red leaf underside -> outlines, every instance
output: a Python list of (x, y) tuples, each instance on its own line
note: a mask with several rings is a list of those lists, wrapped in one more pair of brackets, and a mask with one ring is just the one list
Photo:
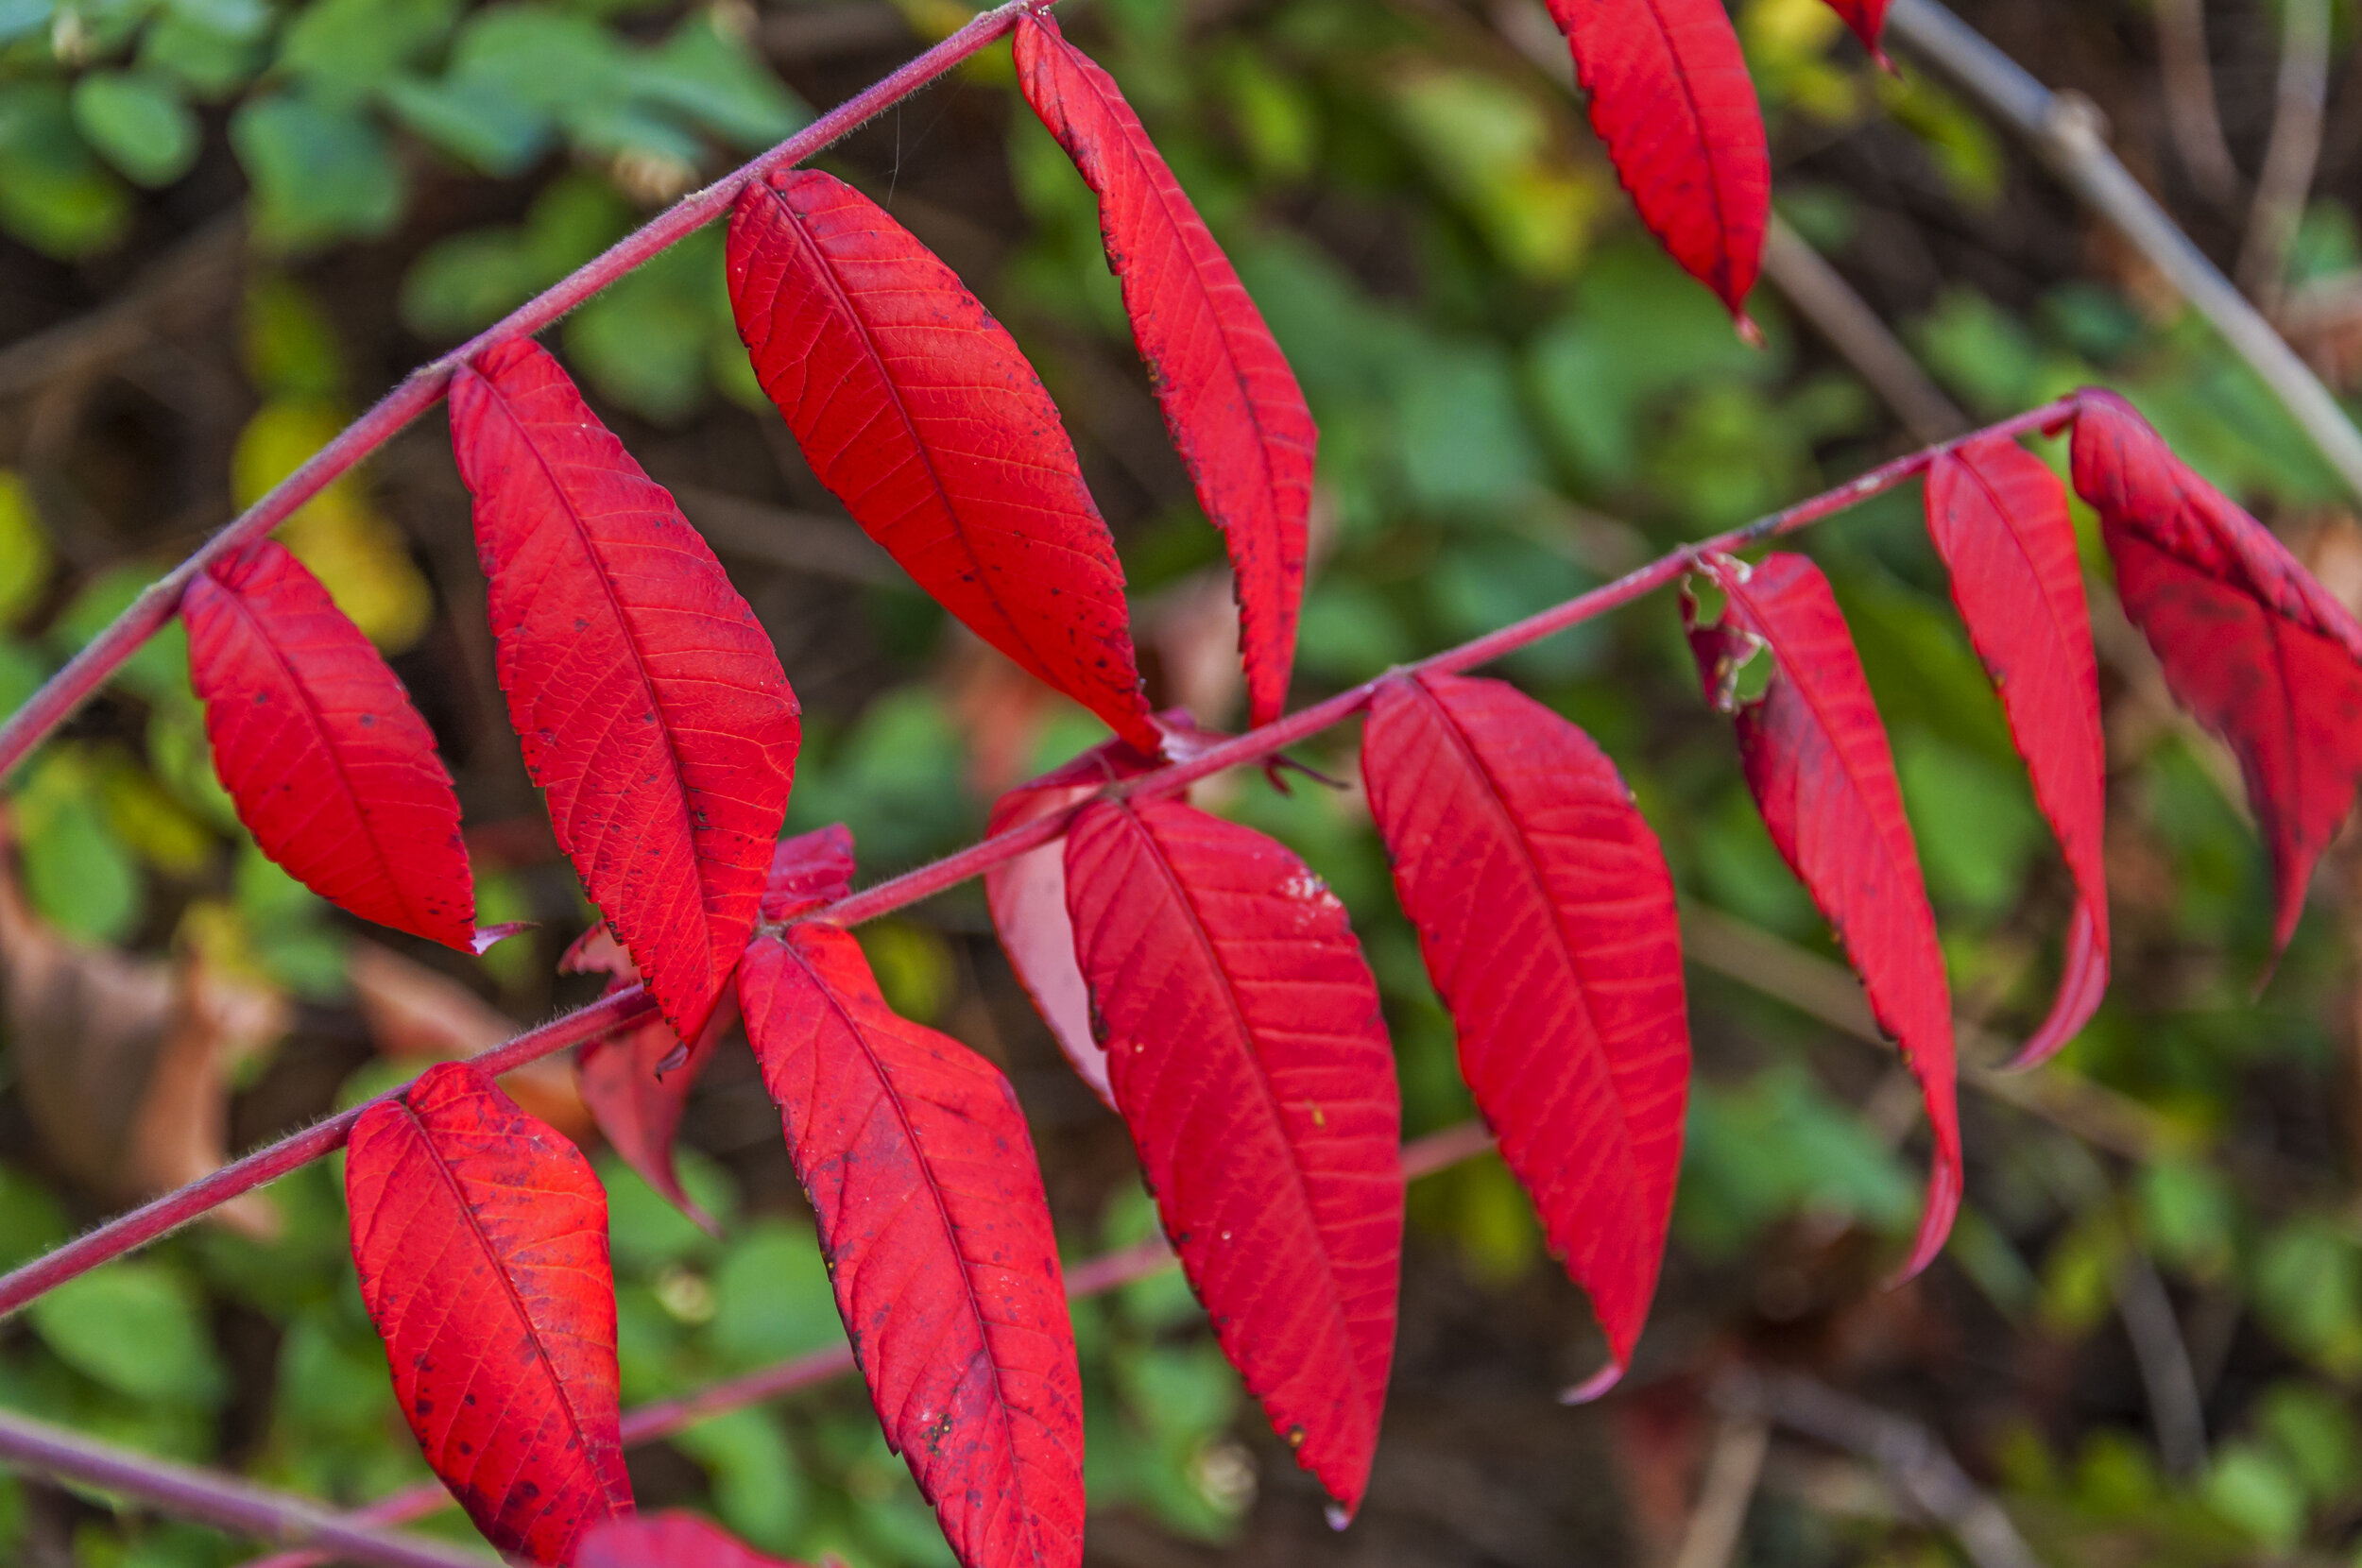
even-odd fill
[(1377, 991), (1339, 901), (1291, 852), (1261, 835), (1170, 801), (1102, 801), (1081, 811), (1066, 841), (1067, 893), (1080, 967), (1088, 986), (1114, 1092), (1172, 1242), (1226, 1354), (1298, 1459), (1348, 1511), (1359, 1505), (1375, 1450), (1394, 1342), (1404, 1195), (1398, 1153), (1399, 1101)]
[(676, 1034), (693, 1039), (725, 986), (751, 926), (787, 801), (799, 741), (797, 705), (768, 639), (700, 537), (589, 409), (555, 360), (528, 340), (498, 345), (454, 374), (450, 394), (454, 450), (471, 493), (502, 685), (529, 773), (546, 795), (556, 835), (589, 894), (631, 954)]
[(308, 571), (278, 542), (265, 538), (212, 563), (185, 590), (180, 609), (188, 633), (192, 685), (205, 704), (207, 731), (218, 775), (260, 848), (304, 885), (351, 913), (469, 952), (474, 940), (472, 887), (457, 801), (428, 730), (393, 672)]
[(2059, 842), (2078, 890), (2058, 993), (2048, 1015), (2019, 1051), (2014, 1065), (2038, 1065), (2073, 1038), (2098, 1007), (2109, 978), (2110, 936), (2104, 860), (2105, 752), (2095, 659), (2078, 548), (2063, 485), (2046, 465), (2011, 439), (1989, 435), (1939, 455), (1926, 475), (1927, 529), (1950, 573), (1953, 598), (1977, 654), (1991, 674), (2038, 804)]
[(615, 1312), (604, 1193), (587, 1161), (557, 1133), (523, 1113), (474, 1067), (459, 1062), (432, 1067), (402, 1098), (371, 1106), (351, 1130), (346, 1177), (353, 1254), (368, 1312), (385, 1341), (398, 1402), (431, 1466), (494, 1545), (541, 1563), (568, 1563), (583, 1532), (633, 1506), (620, 1447)]
[(1680, 264), (1708, 285), (1737, 317), (1756, 279), (1769, 211), (1770, 172), (1766, 141), (1754, 89), (1722, 0), (1549, 0), (1552, 15), (1570, 43), (1579, 80), (1589, 95), (1589, 115), (1642, 219)]
[[(1108, 1080), (1105, 1053), (1092, 1030), (1088, 989), (1076, 958), (1072, 921), (1068, 910), (1065, 844), (1055, 840), (988, 869), (984, 875), (987, 902), (995, 929), (1011, 967), (1075, 1071), (1111, 1110), (1117, 1106)], [(1112, 780), (1138, 775), (1157, 766), (1156, 761), (1117, 740), (1093, 748), (1049, 774), (1004, 793), (995, 805), (987, 826), (988, 838), (1070, 809)]]
[(604, 1137), (625, 1162), (664, 1198), (709, 1233), (717, 1232), (713, 1221), (681, 1186), (675, 1156), (676, 1136), (690, 1094), (734, 1015), (726, 1004), (714, 1009), (697, 1041), (686, 1051), (671, 1026), (657, 1016), (581, 1046), (576, 1058), (577, 1090)]
[(1577, 727), (1501, 682), (1430, 675), (1389, 681), (1377, 695), (1363, 741), (1362, 767), (1373, 812), (1395, 866), (1395, 888), (1458, 1031), (1462, 1071), (1511, 1169), (1533, 1198), (1550, 1246), (1591, 1297), (1617, 1368), (1628, 1365), (1659, 1272), (1680, 1158), (1689, 1056), (1679, 929), (1672, 885), (1656, 841), (1608, 758)]
[(760, 912), (765, 920), (781, 920), (839, 899), (848, 893), (856, 863), (850, 828), (840, 823), (781, 840), (773, 854)]
[(2099, 512), (2126, 614), (2146, 634), (2177, 700), (2228, 744), (2239, 760), (2251, 809), (2271, 856), (2276, 890), (2275, 948), (2284, 951), (2301, 916), (2313, 867), (2352, 810), (2362, 769), (2362, 627), (2262, 525), (2180, 463), (2135, 412), (2108, 394), (2086, 394), (2072, 444), (2075, 487)]
[(694, 1514), (673, 1510), (617, 1519), (599, 1526), (585, 1538), (572, 1568), (795, 1568), (792, 1564), (756, 1553), (717, 1525)]
[(950, 1038), (896, 1016), (884, 1003), (857, 942), (843, 929), (802, 921), (751, 943), (738, 980), (741, 1001), (767, 1087), (781, 1109), (789, 1151), (814, 1210), (840, 1311), (890, 1445), (902, 1455), (966, 1568), (1074, 1564), (1081, 1559), (1084, 1508), (1080, 1382), (1053, 1235), (1027, 1127), (1009, 1084), (993, 1066)]
[(1727, 708), (1729, 682), (1759, 648), (1773, 660), (1762, 697), (1737, 708), (1735, 722), (1747, 780), (1772, 839), (1831, 925), (1863, 982), (1872, 1010), (1919, 1082), (1935, 1141), (1931, 1175), (1918, 1236), (1903, 1274), (1917, 1273), (1941, 1251), (1960, 1200), (1961, 1166), (1951, 1007), (1943, 961), (1887, 741), (1853, 642), (1825, 577), (1804, 556), (1776, 553), (1750, 570), (1723, 556), (1706, 563), (1729, 602), (1721, 622), (1699, 627), (1687, 598), (1684, 605), (1694, 653), (1709, 694)]
[(787, 169), (741, 194), (728, 237), (728, 276), (736, 320), (759, 380), (788, 423), (817, 476), (931, 596), (1023, 668), (1083, 703), (1125, 739), (1150, 752), (1156, 744), (1136, 664), (1121, 566), (1054, 405), (1010, 336), (948, 267), (876, 205), (832, 176)]
[(1015, 60), (1025, 97), (1097, 194), (1105, 249), (1172, 437), (1190, 473), (1202, 508), (1225, 537), (1241, 614), (1241, 640), (1254, 725), (1277, 718), (1286, 702), (1303, 587), (1317, 431), (1295, 377), (1233, 268), (1108, 74), (1065, 40), (1047, 13), (1021, 16), (1015, 30)]

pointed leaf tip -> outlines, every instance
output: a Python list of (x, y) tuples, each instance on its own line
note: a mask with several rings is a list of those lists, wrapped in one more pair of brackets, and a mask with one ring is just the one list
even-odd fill
[(1942, 1247), (1960, 1202), (1961, 1159), (1951, 1004), (1943, 960), (1885, 733), (1848, 629), (1825, 579), (1806, 557), (1776, 552), (1750, 569), (1723, 555), (1709, 558), (1702, 567), (1728, 598), (1723, 618), (1712, 625), (1698, 624), (1696, 601), (1685, 595), (1682, 610), (1709, 700), (1725, 689), (1731, 670), (1760, 647), (1773, 661), (1762, 696), (1736, 707), (1735, 724), (1747, 781), (1772, 842), (1825, 915), (1861, 980), (1874, 1014), (1919, 1082), (1933, 1135), (1931, 1172), (1919, 1232), (1904, 1278), (1920, 1270)]
[(1681, 1153), (1690, 1053), (1675, 892), (1659, 846), (1612, 762), (1582, 730), (1504, 683), (1442, 674), (1391, 678), (1379, 688), (1365, 729), (1361, 763), (1368, 798), (1429, 972), (1455, 1022), (1461, 1072), (1510, 1169), (1533, 1201), (1550, 1249), (1590, 1297), (1617, 1366), (1628, 1362), (1645, 1320), (1663, 1255)]
[(757, 912), (768, 859), (783, 819), (799, 742), (798, 708), (770, 641), (702, 538), (592, 413), (552, 356), (522, 338), (489, 348), (454, 374), (449, 400), (454, 453), (471, 494), (502, 687), (528, 772), (545, 795), (555, 834), (589, 894), (628, 949), (676, 1033), (693, 1039), (720, 996)]
[(308, 570), (285, 548), (266, 537), (211, 562), (184, 590), (180, 608), (188, 636), (191, 683), (201, 701), (215, 770), (245, 825), (266, 855), (313, 892), (357, 915), (465, 951), (477, 949), (471, 874), (461, 837), (459, 805), (428, 727), (389, 667)]

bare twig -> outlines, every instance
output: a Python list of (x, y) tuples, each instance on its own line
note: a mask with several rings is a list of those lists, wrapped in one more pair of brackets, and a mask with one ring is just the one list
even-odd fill
[(1971, 427), (1972, 421), (1953, 403), (1844, 278), (1785, 220), (1774, 213), (1767, 230), (1763, 257), (1764, 273), (1807, 321), (1892, 410), (1917, 441), (1935, 442), (1953, 438)]
[(1857, 1456), (1878, 1467), (1893, 1488), (1929, 1521), (1952, 1533), (1977, 1568), (2038, 1568), (2037, 1561), (2004, 1508), (1972, 1481), (1935, 1435), (1921, 1423), (1863, 1403), (1802, 1375), (1737, 1373), (1729, 1376), (1718, 1389), (1718, 1401), (1736, 1412), (1754, 1411), (1786, 1428)]
[(1736, 1553), (1770, 1446), (1771, 1425), (1759, 1410), (1737, 1409), (1724, 1413), (1710, 1452), (1699, 1500), (1688, 1521), (1670, 1568), (1727, 1568)]
[(120, 1492), (181, 1516), (270, 1542), (316, 1543), (330, 1555), (374, 1568), (495, 1568), (491, 1559), (471, 1550), (421, 1537), (393, 1534), (291, 1495), (264, 1489), (228, 1475), (129, 1452), (9, 1412), (0, 1411), (0, 1461), (12, 1469)]
[(2182, 1477), (2194, 1474), (2207, 1463), (2207, 1443), (2201, 1396), (2185, 1340), (2164, 1283), (2145, 1252), (2136, 1245), (2127, 1247), (2114, 1282), (2114, 1295), (2143, 1383), (2160, 1455), (2168, 1473)]
[(2309, 196), (2320, 149), (2327, 85), (2331, 26), (2328, 0), (2283, 0), (2282, 53), (2277, 80), (2275, 116), (2234, 276), (2249, 297), (2268, 316), (2276, 312), (2285, 282), (2286, 256)]
[(2169, 129), (2185, 172), (2201, 196), (2221, 211), (2228, 213), (2237, 204), (2243, 179), (2228, 147), (2220, 121), (2207, 43), (2203, 0), (2155, 0), (2155, 18)]
[(2212, 325), (2265, 383), (2352, 492), (2362, 497), (2362, 437), (2326, 387), (2247, 299), (2179, 228), (2107, 147), (2097, 109), (2077, 93), (2053, 94), (1936, 0), (1895, 0), (1888, 14), (1888, 36), (1922, 57), (2029, 141), (2066, 184), (2129, 240)]

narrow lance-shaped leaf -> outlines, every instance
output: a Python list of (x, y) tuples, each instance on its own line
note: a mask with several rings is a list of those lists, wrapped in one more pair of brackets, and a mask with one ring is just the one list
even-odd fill
[(902, 1455), (966, 1568), (1076, 1564), (1081, 1559), (1084, 1510), (1081, 1389), (1055, 1243), (1026, 1124), (1006, 1079), (959, 1042), (894, 1015), (883, 1000), (857, 942), (842, 929), (807, 919), (751, 942), (738, 980), (741, 1002), (766, 1086), (781, 1108), (789, 1152), (814, 1210), (838, 1304), (890, 1446)]
[(933, 598), (1023, 668), (1083, 703), (1135, 746), (1154, 752), (1156, 742), (1136, 665), (1121, 565), (1054, 405), (1010, 336), (946, 265), (875, 204), (829, 174), (783, 169), (740, 195), (728, 236), (728, 278), (735, 317), (759, 380), (790, 426), (816, 475)]
[(710, 1521), (686, 1511), (670, 1510), (613, 1520), (586, 1536), (571, 1568), (796, 1568), (791, 1564), (757, 1553)]
[(1756, 279), (1769, 213), (1770, 162), (1757, 99), (1723, 0), (1549, 0), (1551, 14), (1570, 43), (1579, 82), (1589, 95), (1589, 115), (1641, 217), (1680, 264), (1715, 291), (1749, 333), (1744, 303)]
[(2271, 856), (2276, 890), (2275, 950), (2285, 950), (2301, 915), (2314, 865), (2352, 810), (2362, 769), (2362, 625), (2262, 525), (2182, 464), (2140, 417), (2113, 394), (2085, 392), (2078, 415), (2071, 456), (2075, 487), (2099, 514), (2125, 613), (2146, 635), (2177, 700), (2228, 743), (2240, 764), (2251, 806)]
[(1462, 1072), (1511, 1169), (1533, 1199), (1550, 1247), (1592, 1298), (1613, 1361), (1585, 1392), (1600, 1391), (1628, 1365), (1659, 1272), (1680, 1158), (1690, 1052), (1673, 886), (1657, 843), (1611, 761), (1582, 730), (1501, 682), (1423, 674), (1386, 681), (1372, 707), (1361, 760), (1373, 813), (1394, 863), (1395, 883), (1435, 983), (1456, 1023)]
[(1882, 45), (1883, 26), (1890, 0), (1826, 0), (1830, 7), (1845, 23), (1881, 65), (1891, 64)]
[(357, 915), (469, 952), (474, 945), (472, 885), (454, 789), (436, 756), (435, 740), (392, 671), (306, 568), (280, 544), (265, 537), (216, 560), (190, 582), (180, 605), (188, 634), (192, 685), (205, 705), (207, 731), (218, 775), (260, 848), (312, 891)]
[(1280, 1436), (1347, 1514), (1360, 1505), (1375, 1452), (1394, 1343), (1404, 1196), (1398, 1150), (1400, 1102), (1376, 987), (1338, 900), (1293, 855), (1266, 837), (1172, 802), (1118, 800), (1086, 806), (1067, 836), (1067, 898), (1110, 1081), (1166, 1231), (1227, 1355)]
[(2036, 801), (2054, 831), (2078, 889), (2059, 987), (2050, 1013), (2020, 1050), (2013, 1065), (2036, 1065), (2073, 1038), (2099, 1006), (2109, 976), (2110, 931), (2104, 861), (2105, 753), (2095, 659), (2078, 548), (2063, 485), (2046, 464), (2008, 437), (1987, 436), (1939, 454), (1927, 474), (1926, 502), (1928, 531), (1950, 573), (1953, 600), (1999, 695), (2016, 748), (2026, 763)]
[(1110, 76), (1068, 42), (1048, 13), (1027, 13), (1016, 24), (1014, 52), (1020, 88), (1098, 196), (1105, 249), (1170, 433), (1190, 473), (1202, 508), (1225, 537), (1241, 615), (1241, 640), (1254, 725), (1278, 718), (1287, 697), (1306, 566), (1307, 533), (1317, 432), (1294, 375), (1236, 273)]
[(542, 1563), (568, 1563), (588, 1529), (633, 1508), (620, 1443), (616, 1321), (604, 1193), (586, 1159), (557, 1133), (523, 1113), (471, 1065), (454, 1062), (431, 1068), (400, 1098), (371, 1106), (352, 1128), (345, 1182), (363, 1301), (385, 1345), (398, 1401), (429, 1463), (488, 1538), (500, 1549)]
[(555, 360), (529, 340), (509, 340), (454, 372), (450, 397), (454, 451), (471, 492), (503, 688), (529, 774), (546, 795), (556, 834), (590, 895), (630, 953), (676, 1035), (693, 1040), (727, 983), (751, 925), (789, 793), (799, 741), (798, 707), (769, 640), (703, 540), (591, 412)]
[[(1733, 714), (1748, 783), (1772, 838), (1827, 919), (1861, 979), (1874, 1017), (1898, 1047), (1920, 1085), (1935, 1143), (1928, 1192), (1905, 1278), (1926, 1267), (1943, 1245), (1961, 1197), (1961, 1163), (1952, 1016), (1943, 960), (1887, 741), (1853, 642), (1826, 580), (1806, 557), (1776, 553), (1751, 569), (1724, 555), (1708, 558), (1704, 570), (1728, 599), (1723, 619), (1709, 627), (1697, 624), (1695, 601), (1684, 596), (1684, 611), (1699, 670), (1717, 707)], [(1772, 660), (1760, 698), (1740, 704), (1735, 691), (1739, 671), (1758, 652)]]

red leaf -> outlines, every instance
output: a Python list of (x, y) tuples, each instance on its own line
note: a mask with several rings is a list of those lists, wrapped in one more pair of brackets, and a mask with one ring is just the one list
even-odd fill
[(1744, 303), (1756, 279), (1769, 211), (1770, 172), (1767, 147), (1756, 95), (1722, 0), (1550, 0), (1550, 11), (1571, 45), (1578, 78), (1590, 96), (1589, 116), (1644, 221), (1681, 265), (1716, 292), (1748, 332)]
[(1026, 1124), (1007, 1080), (959, 1042), (895, 1015), (883, 1001), (859, 945), (842, 929), (808, 920), (754, 939), (740, 970), (739, 994), (767, 1088), (781, 1107), (789, 1152), (814, 1210), (839, 1307), (890, 1445), (902, 1455), (967, 1568), (1079, 1563), (1084, 1522), (1082, 1404), (1076, 1360), (1052, 1225)]
[[(1056, 840), (988, 869), (984, 875), (987, 902), (997, 933), (1013, 970), (1076, 1072), (1112, 1110), (1117, 1104), (1108, 1083), (1105, 1053), (1092, 1031), (1088, 991), (1075, 955), (1073, 925), (1068, 910), (1065, 844)], [(1054, 771), (1004, 793), (994, 806), (987, 827), (988, 838), (1070, 809), (1110, 781), (1148, 772), (1158, 764), (1119, 740), (1087, 751)]]
[(2072, 452), (2075, 487), (2099, 512), (2126, 614), (2145, 632), (2178, 701), (2228, 743), (2239, 760), (2251, 808), (2270, 852), (2277, 892), (2275, 950), (2285, 950), (2302, 912), (2313, 865), (2352, 810), (2362, 765), (2362, 628), (2267, 529), (2182, 465), (2134, 411), (2110, 394), (2085, 393), (2077, 421)]
[(1884, 23), (1890, 0), (1826, 0), (1831, 7), (1881, 65), (1891, 65), (1881, 43)]
[[(1903, 1278), (1923, 1270), (1943, 1245), (1960, 1199), (1961, 1170), (1951, 1009), (1943, 961), (1886, 738), (1846, 624), (1821, 571), (1801, 554), (1774, 554), (1751, 570), (1727, 557), (1709, 557), (1704, 569), (1729, 598), (1723, 620), (1709, 627), (1696, 624), (1694, 601), (1684, 595), (1684, 612), (1698, 666), (1716, 706), (1734, 715), (1748, 783), (1772, 840), (1829, 921), (1861, 979), (1874, 1014), (1919, 1081), (1934, 1136), (1933, 1166), (1919, 1234)], [(1758, 701), (1739, 706), (1731, 688), (1738, 670), (1760, 648), (1773, 659), (1769, 684)]]
[(206, 707), (207, 730), (220, 779), (263, 851), (319, 895), (365, 918), (471, 952), (474, 938), (472, 884), (453, 787), (436, 754), (435, 739), (389, 667), (305, 568), (280, 544), (266, 537), (217, 560), (187, 586), (180, 608), (189, 638), (191, 679)]
[(712, 1523), (692, 1513), (675, 1510), (618, 1519), (599, 1526), (584, 1539), (573, 1560), (573, 1568), (795, 1568), (789, 1564), (755, 1552)]
[(1617, 1372), (1628, 1365), (1659, 1272), (1680, 1158), (1690, 1053), (1674, 892), (1657, 843), (1611, 761), (1582, 730), (1501, 682), (1429, 675), (1390, 680), (1379, 689), (1364, 736), (1361, 763), (1373, 813), (1394, 862), (1395, 885), (1438, 989), (1457, 1023), (1462, 1071), (1512, 1170), (1533, 1197), (1551, 1248), (1592, 1298)]
[(2031, 1067), (2074, 1038), (2099, 1005), (2108, 980), (2111, 943), (2103, 850), (2105, 750), (2095, 658), (2076, 539), (2063, 486), (2047, 466), (2009, 437), (1986, 436), (1938, 455), (1927, 475), (1926, 502), (1928, 531), (1950, 573), (1953, 598), (1978, 655), (1991, 674), (2041, 809), (2058, 839), (2078, 889), (2060, 986), (2048, 1016), (2023, 1047), (2012, 1065)]
[(498, 344), (454, 373), (450, 395), (455, 453), (475, 503), (475, 522), (503, 688), (529, 773), (547, 796), (555, 832), (590, 896), (633, 956), (676, 1033), (693, 1039), (727, 982), (756, 913), (768, 858), (784, 814), (799, 741), (797, 706), (770, 643), (701, 537), (589, 409), (556, 363), (529, 340)]
[(774, 853), (760, 911), (765, 920), (782, 920), (847, 895), (855, 867), (851, 830), (841, 823), (780, 841)]
[(1188, 468), (1206, 516), (1224, 533), (1231, 558), (1253, 725), (1278, 718), (1287, 697), (1303, 586), (1317, 432), (1293, 373), (1232, 266), (1108, 74), (1067, 42), (1047, 13), (1027, 13), (1015, 26), (1015, 60), (1024, 95), (1098, 196), (1104, 245), (1170, 433)]
[(1085, 807), (1067, 836), (1067, 899), (1112, 1085), (1169, 1236), (1227, 1355), (1298, 1459), (1348, 1512), (1360, 1503), (1374, 1454), (1394, 1344), (1404, 1193), (1398, 1152), (1399, 1101), (1377, 991), (1339, 901), (1290, 851), (1259, 834), (1172, 802), (1116, 800)]
[(1055, 407), (1012, 339), (949, 268), (877, 206), (829, 174), (783, 169), (740, 195), (729, 231), (728, 274), (737, 324), (762, 386), (784, 417), (818, 477), (922, 588), (979, 635), (1038, 677), (1075, 697), (1143, 751), (1156, 746), (1136, 666), (1121, 567)]
[(540, 1563), (567, 1563), (585, 1530), (633, 1507), (620, 1445), (615, 1313), (604, 1194), (587, 1160), (557, 1133), (524, 1114), (473, 1065), (454, 1062), (430, 1068), (400, 1099), (372, 1105), (352, 1127), (345, 1180), (354, 1258), (367, 1308), (385, 1344), (398, 1401), (429, 1463), (495, 1546)]
[[(662, 1017), (651, 1017), (610, 1034), (585, 1042), (575, 1052), (576, 1086), (601, 1134), (638, 1174), (702, 1229), (718, 1235), (716, 1224), (680, 1185), (673, 1147), (686, 1099), (721, 1037), (736, 1020), (736, 1012), (727, 993), (692, 1048), (686, 1048)], [(560, 957), (560, 972), (609, 974), (608, 995), (640, 981), (638, 969), (603, 923), (591, 927)]]

